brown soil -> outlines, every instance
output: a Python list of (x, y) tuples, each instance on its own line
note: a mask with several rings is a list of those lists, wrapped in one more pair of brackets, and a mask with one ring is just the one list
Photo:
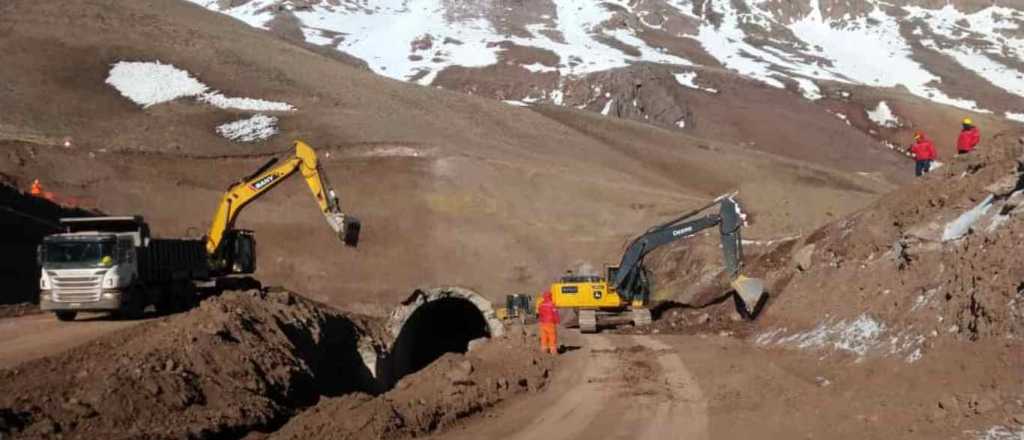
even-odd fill
[(18, 317), (32, 314), (41, 313), (38, 304), (30, 302), (26, 302), (24, 303), (13, 304), (0, 306), (0, 318)]
[(238, 436), (249, 431), (277, 427), (300, 409), (315, 404), (321, 396), (369, 389), (371, 380), (356, 351), (359, 340), (374, 324), (361, 318), (347, 316), (286, 291), (266, 294), (256, 293), (229, 293), (203, 302), (196, 310), (116, 332), (61, 354), (22, 364), (15, 369), (1, 370), (4, 394), (0, 399), (0, 407), (13, 417), (4, 430), (28, 438), (61, 435), (65, 438), (202, 438)]
[[(689, 119), (691, 130), (680, 131), (540, 104), (525, 110), (480, 98), (384, 80), (306, 46), (283, 41), (185, 2), (40, 2), (17, 0), (0, 3), (0, 79), (5, 110), (0, 116), (0, 180), (22, 187), (34, 177), (56, 193), (86, 201), (107, 213), (145, 215), (158, 235), (201, 234), (225, 185), (256, 168), (299, 136), (317, 147), (347, 209), (365, 221), (361, 248), (347, 251), (333, 240), (300, 181), (289, 181), (248, 208), (238, 225), (258, 231), (261, 280), (310, 293), (311, 301), (287, 292), (232, 293), (208, 300), (192, 312), (134, 323), (93, 320), (63, 325), (36, 315), (0, 320), (0, 335), (15, 335), (0, 348), (0, 429), (19, 437), (112, 438), (315, 437), (588, 438), (750, 438), (948, 438), (1021, 419), (1020, 292), (1024, 276), (1017, 250), (1021, 235), (1017, 135), (1001, 135), (993, 124), (979, 153), (949, 161), (949, 143), (939, 144), (945, 167), (903, 188), (913, 164), (893, 152), (875, 150), (878, 139), (903, 137), (911, 127), (871, 135), (859, 110), (899, 93), (858, 90), (849, 98), (828, 89), (824, 104), (849, 113), (858, 133), (818, 108), (708, 68), (700, 83), (722, 89), (721, 96), (690, 90), (665, 98), (670, 72), (642, 65), (604, 74), (625, 115)], [(372, 380), (357, 351), (385, 340), (380, 322), (320, 304), (380, 312), (420, 285), (466, 285), (495, 300), (513, 292), (533, 292), (570, 267), (615, 262), (626, 239), (660, 221), (737, 188), (749, 217), (748, 271), (767, 280), (771, 299), (757, 322), (740, 321), (723, 294), (717, 245), (712, 234), (666, 248), (648, 261), (656, 271), (659, 299), (671, 300), (651, 327), (604, 335), (562, 334), (568, 353), (556, 359), (535, 355), (532, 330), (488, 343), (466, 355), (448, 354), (385, 392)], [(228, 94), (286, 101), (300, 109), (282, 117), (282, 134), (268, 142), (240, 146), (215, 136), (213, 127), (241, 115), (182, 100), (141, 110), (103, 84), (110, 63), (123, 59), (162, 60), (183, 68)], [(785, 338), (863, 315), (884, 326), (881, 337), (912, 341), (907, 350), (872, 344), (859, 353), (835, 345), (803, 346)], [(935, 231), (993, 192), (1007, 221), (990, 232), (979, 226), (964, 238), (941, 243)], [(924, 112), (936, 138), (951, 138), (943, 123), (957, 111)], [(896, 111), (917, 112), (928, 104), (909, 98), (893, 101)], [(544, 55), (509, 47), (508, 59), (541, 59)], [(525, 80), (538, 79), (513, 65), (502, 65)], [(35, 287), (25, 286), (16, 295), (32, 297)]]
[[(159, 236), (202, 235), (225, 187), (287, 149), (292, 138), (305, 139), (319, 151), (346, 210), (364, 220), (363, 240), (358, 250), (345, 249), (333, 239), (299, 179), (287, 182), (247, 207), (238, 225), (256, 231), (260, 252), (258, 277), (268, 284), (285, 285), (338, 307), (360, 302), (391, 304), (419, 285), (463, 285), (495, 300), (515, 292), (532, 292), (570, 268), (585, 262), (598, 267), (617, 259), (624, 242), (640, 230), (725, 192), (741, 190), (749, 211), (760, 219), (750, 227), (749, 235), (771, 237), (815, 228), (834, 215), (849, 213), (894, 187), (888, 179), (911, 165), (898, 156), (869, 161), (845, 145), (827, 154), (791, 159), (809, 148), (769, 155), (734, 143), (727, 128), (700, 137), (563, 108), (521, 109), (490, 100), (387, 80), (184, 2), (107, 2), (60, 5), (19, 0), (3, 3), (0, 48), (6, 55), (0, 78), (11, 88), (0, 123), (11, 132), (36, 134), (3, 137), (0, 172), (27, 182), (36, 177), (55, 193), (90, 201), (107, 214), (143, 214)], [(214, 127), (242, 115), (183, 100), (141, 109), (104, 83), (110, 64), (120, 60), (157, 60), (172, 63), (227, 94), (285, 101), (300, 109), (281, 116), (281, 134), (264, 143), (237, 145), (214, 134)], [(885, 178), (861, 176), (840, 165), (847, 161)], [(51, 139), (73, 138), (70, 149), (52, 145)], [(75, 17), (75, 26), (67, 26), (61, 17)]]
[(419, 437), (450, 428), (464, 419), (482, 413), (514, 395), (544, 390), (555, 362), (553, 357), (538, 353), (534, 348), (532, 337), (528, 342), (522, 338), (506, 337), (488, 342), (467, 354), (447, 353), (426, 368), (401, 380), (393, 390), (376, 397), (365, 394), (355, 394), (321, 400), (319, 404), (291, 420), (268, 438), (295, 439), (322, 438), (356, 439)]

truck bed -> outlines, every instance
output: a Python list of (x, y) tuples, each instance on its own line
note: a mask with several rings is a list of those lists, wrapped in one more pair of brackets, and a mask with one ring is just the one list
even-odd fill
[(208, 278), (209, 270), (204, 241), (195, 239), (161, 239), (151, 238), (147, 247), (143, 248), (140, 254), (139, 271), (149, 283), (165, 283), (174, 281), (204, 279)]

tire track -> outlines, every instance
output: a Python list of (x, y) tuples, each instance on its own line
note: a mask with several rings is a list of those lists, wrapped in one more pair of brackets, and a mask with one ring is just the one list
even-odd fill
[(644, 432), (635, 438), (702, 440), (709, 439), (709, 418), (707, 404), (702, 391), (695, 377), (685, 366), (677, 351), (673, 347), (650, 336), (643, 335), (632, 338), (639, 344), (657, 353), (656, 360), (660, 367), (663, 380), (671, 394), (671, 399), (658, 403), (650, 422), (645, 428)]
[(610, 351), (613, 347), (612, 343), (605, 337), (598, 335), (588, 335), (585, 340), (590, 345), (591, 351), (589, 362), (585, 362), (584, 370), (580, 372), (581, 382), (569, 392), (563, 395), (555, 404), (548, 408), (537, 418), (529, 423), (528, 427), (507, 438), (515, 440), (532, 440), (542, 438), (549, 440), (578, 438), (579, 434), (599, 415), (612, 396), (608, 387), (605, 383), (605, 378), (616, 373), (616, 360)]

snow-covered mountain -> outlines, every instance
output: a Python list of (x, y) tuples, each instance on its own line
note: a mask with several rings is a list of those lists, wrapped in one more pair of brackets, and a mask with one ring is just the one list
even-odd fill
[[(728, 88), (729, 77), (746, 77), (762, 87), (782, 89), (813, 102), (829, 96), (830, 91), (861, 87), (889, 89), (967, 111), (1024, 121), (1024, 2), (918, 0), (901, 2), (874, 0), (188, 0), (259, 27), (294, 34), (315, 45), (328, 46), (364, 60), (372, 71), (392, 78), (486, 95), (518, 104), (542, 101), (686, 128), (694, 109), (678, 105), (660, 105), (656, 102), (639, 102), (632, 84), (658, 77), (658, 89), (675, 88), (712, 95)], [(892, 121), (882, 121), (877, 126), (884, 129)]]

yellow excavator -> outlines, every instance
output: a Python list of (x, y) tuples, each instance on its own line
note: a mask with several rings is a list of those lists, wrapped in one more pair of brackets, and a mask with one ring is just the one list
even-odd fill
[(206, 249), (209, 257), (211, 271), (215, 273), (250, 274), (255, 271), (255, 241), (252, 231), (234, 228), (234, 224), (240, 212), (245, 206), (297, 172), (304, 178), (328, 224), (347, 246), (356, 247), (358, 243), (361, 224), (357, 219), (342, 212), (337, 196), (318, 161), (315, 151), (303, 141), (294, 141), (294, 155), (282, 161), (278, 158), (273, 158), (250, 175), (231, 185), (223, 196), (211, 223), (206, 239)]
[[(645, 325), (651, 323), (652, 317), (649, 309), (651, 288), (650, 275), (644, 264), (644, 257), (660, 246), (685, 238), (691, 237), (704, 230), (715, 226), (719, 227), (726, 269), (731, 285), (737, 294), (736, 299), (748, 317), (755, 316), (765, 297), (762, 280), (742, 275), (742, 243), (740, 232), (743, 222), (738, 204), (734, 199), (735, 194), (721, 196), (705, 206), (650, 229), (629, 244), (618, 266), (608, 268), (606, 277), (571, 274), (564, 276), (550, 287), (555, 307), (574, 310), (577, 315), (581, 332), (588, 333), (596, 332), (599, 327), (612, 326), (623, 321), (622, 317), (632, 315), (629, 320), (635, 325)], [(719, 204), (719, 212), (693, 218), (714, 206)]]

